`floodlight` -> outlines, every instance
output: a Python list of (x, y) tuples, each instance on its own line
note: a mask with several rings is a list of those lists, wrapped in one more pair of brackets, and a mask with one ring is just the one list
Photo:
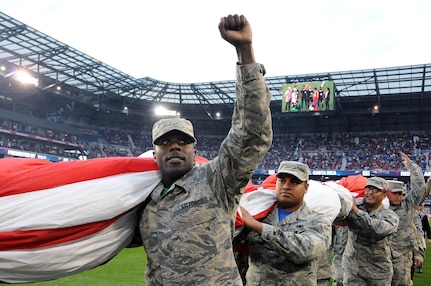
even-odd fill
[(378, 106), (377, 104), (373, 106), (372, 113), (374, 114), (379, 113), (379, 104)]
[(25, 84), (31, 84), (35, 86), (35, 87), (38, 86), (39, 82), (40, 81), (36, 78), (32, 76), (27, 72), (20, 70), (15, 73), (14, 78), (15, 79)]
[(169, 110), (161, 106), (157, 106), (159, 107), (156, 107), (154, 111), (155, 111), (155, 115), (160, 116), (179, 116), (179, 113), (177, 111), (173, 110)]

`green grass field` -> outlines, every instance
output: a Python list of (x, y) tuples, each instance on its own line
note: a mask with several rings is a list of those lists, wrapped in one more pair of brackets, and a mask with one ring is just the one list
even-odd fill
[[(79, 274), (51, 281), (26, 284), (19, 284), (17, 285), (38, 286), (85, 286), (89, 285), (94, 286), (141, 286), (145, 285), (144, 278), (144, 270), (146, 262), (146, 257), (143, 248), (132, 248), (130, 249), (125, 249), (122, 251), (113, 259), (106, 264)], [(423, 286), (430, 285), (431, 277), (431, 243), (428, 243), (427, 254), (428, 259), (425, 260), (423, 268), (423, 273), (414, 273), (414, 286)], [(7, 284), (0, 284), (1, 285), (9, 285)]]
[[(144, 271), (147, 260), (145, 253), (142, 247), (137, 248), (127, 248), (121, 251), (115, 258), (103, 265), (93, 269), (74, 275), (52, 281), (23, 284), (14, 284), (22, 286), (24, 285), (33, 286), (85, 286), (89, 285), (94, 286), (141, 286), (145, 285), (144, 278)], [(0, 284), (1, 285), (10, 285), (8, 284)]]

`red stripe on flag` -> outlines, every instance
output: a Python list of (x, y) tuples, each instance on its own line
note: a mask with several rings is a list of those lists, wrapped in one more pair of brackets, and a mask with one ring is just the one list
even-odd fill
[(52, 188), (63, 185), (115, 175), (128, 172), (144, 172), (146, 171), (159, 170), (153, 158), (141, 158), (133, 157), (129, 158), (121, 157), (112, 157), (110, 158), (100, 158), (83, 161), (69, 161), (53, 163), (42, 159), (10, 158), (1, 159), (0, 164), (0, 197), (5, 196)]
[(102, 221), (69, 227), (52, 229), (38, 230), (20, 230), (8, 232), (0, 232), (0, 251), (16, 250), (33, 249), (43, 247), (50, 246), (72, 241), (95, 233), (104, 229), (116, 221), (125, 214), (133, 210), (134, 209), (129, 210), (129, 211), (111, 219)]

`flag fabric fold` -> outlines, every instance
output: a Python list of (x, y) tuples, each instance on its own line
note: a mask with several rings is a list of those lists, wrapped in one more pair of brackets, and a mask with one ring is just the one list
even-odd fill
[[(51, 280), (75, 274), (102, 265), (111, 259), (131, 242), (138, 220), (138, 209), (161, 179), (160, 172), (152, 156), (146, 155), (132, 158), (118, 157), (52, 163), (41, 159), (7, 158), (0, 161), (0, 281), (10, 283), (21, 283)], [(239, 203), (257, 219), (267, 216), (275, 205), (276, 199), (275, 185), (276, 181), (275, 175), (271, 175), (260, 185), (248, 185)], [(343, 208), (340, 194), (348, 190), (343, 187), (338, 191), (317, 181), (310, 181), (310, 187), (304, 199), (311, 208), (324, 212), (333, 220)], [(239, 209), (236, 214), (235, 235), (244, 227)], [(197, 155), (195, 162), (199, 165), (209, 161)]]
[(123, 158), (117, 157), (53, 163), (39, 159), (5, 158), (0, 161), (0, 281), (11, 283), (21, 283), (51, 280), (81, 272), (105, 263), (113, 257), (130, 242), (137, 224), (137, 210), (152, 190), (160, 181), (160, 171), (152, 158)]

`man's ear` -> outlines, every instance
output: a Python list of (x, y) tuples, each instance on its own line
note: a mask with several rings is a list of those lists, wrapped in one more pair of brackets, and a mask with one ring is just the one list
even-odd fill
[(154, 150), (153, 153), (153, 158), (155, 163), (157, 163), (156, 160), (156, 154)]
[(193, 160), (194, 164), (196, 164), (196, 161), (197, 151), (195, 147), (194, 151)]

